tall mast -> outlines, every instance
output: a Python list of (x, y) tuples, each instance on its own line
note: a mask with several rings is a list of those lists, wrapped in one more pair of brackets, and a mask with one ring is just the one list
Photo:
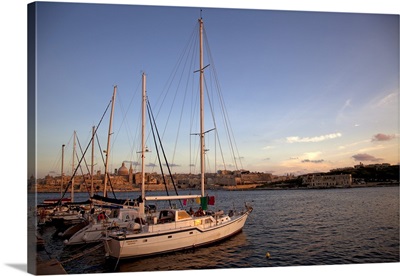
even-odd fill
[(111, 109), (109, 126), (108, 137), (106, 153), (105, 173), (104, 176), (105, 177), (104, 182), (104, 191), (103, 196), (106, 197), (107, 195), (107, 190), (108, 172), (108, 166), (110, 147), (110, 143), (112, 132), (112, 123), (113, 119), (114, 107), (115, 97), (117, 89), (117, 87), (115, 84), (112, 99), (112, 105)]
[[(145, 200), (145, 148), (145, 121), (146, 101), (146, 76), (144, 72), (142, 75), (142, 128), (141, 133), (142, 131), (141, 141), (142, 145), (141, 150), (141, 169), (142, 173), (141, 194), (143, 201)], [(143, 215), (144, 211), (144, 202), (139, 206), (141, 206), (140, 211)]]
[(141, 163), (142, 169), (141, 167), (142, 175), (142, 197), (144, 200), (145, 196), (145, 160), (144, 162), (145, 154), (145, 117), (146, 89), (146, 76), (144, 72), (142, 75), (142, 134), (141, 141), (142, 145), (141, 152)]
[(205, 193), (204, 188), (205, 190), (205, 175), (204, 177), (205, 171), (205, 154), (204, 147), (205, 149), (204, 136), (204, 109), (203, 76), (204, 71), (203, 64), (203, 21), (201, 17), (198, 21), (199, 21), (199, 38), (200, 48), (199, 46), (200, 52), (200, 81), (199, 79), (200, 85), (200, 148), (201, 174), (201, 196), (204, 197)]
[(91, 191), (90, 196), (93, 197), (94, 193), (94, 140), (95, 130), (95, 126), (93, 126), (92, 129), (92, 144), (91, 161)]
[(61, 198), (63, 195), (63, 184), (64, 168), (64, 149), (65, 145), (63, 143), (62, 148), (62, 154), (61, 169), (61, 189), (60, 187), (61, 194)]
[[(73, 174), (75, 170), (74, 163), (76, 152), (76, 131), (74, 131), (73, 144), (73, 148), (72, 165), (72, 172)], [(74, 177), (72, 177), (71, 182), (71, 202), (74, 202)]]

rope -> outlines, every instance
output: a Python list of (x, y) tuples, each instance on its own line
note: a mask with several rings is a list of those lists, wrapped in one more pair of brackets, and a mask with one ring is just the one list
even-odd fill
[[(154, 130), (155, 128), (160, 145), (163, 155), (164, 159), (166, 163), (170, 178), (172, 182), (176, 195), (178, 195), (177, 187), (176, 187), (167, 158), (163, 147), (161, 141), (161, 137), (160, 137), (158, 129), (155, 123), (155, 119), (150, 105), (149, 101), (147, 101), (147, 107), (148, 113), (150, 118), (151, 128), (153, 135), (154, 141), (156, 145), (157, 155), (159, 160), (161, 172), (162, 172), (162, 168), (159, 155), (157, 144), (155, 139), (155, 135)], [(164, 177), (164, 174), (162, 173), (164, 181), (167, 194), (168, 194), (168, 191)], [(183, 209), (183, 205), (180, 199), (179, 201), (182, 207)], [(169, 202), (171, 206), (171, 202), (169, 200)], [(154, 123), (154, 129), (153, 126), (153, 121)]]
[[(125, 243), (126, 237), (126, 233), (125, 233), (123, 242), (121, 247), (120, 248), (120, 249), (117, 261), (114, 268), (114, 271), (116, 271), (118, 264), (120, 260), (121, 252)], [(108, 242), (107, 245), (108, 247)]]
[[(155, 145), (156, 152), (160, 170), (161, 176), (162, 174), (163, 181), (167, 195), (169, 196), (169, 192), (167, 188), (164, 172), (161, 163), (160, 156), (157, 142), (155, 136), (153, 125), (153, 119), (154, 119), (151, 114), (151, 109), (149, 105), (149, 103), (147, 100), (147, 107), (148, 115), (150, 119), (151, 130), (153, 138)], [(171, 206), (171, 202), (169, 201), (170, 206)]]
[[(77, 166), (71, 177), (71, 179), (65, 189), (62, 195), (62, 196), (57, 203), (57, 205), (60, 205), (61, 203), (61, 199), (64, 198), (64, 197), (67, 192), (69, 187), (72, 183), (72, 180), (76, 174), (77, 171), (80, 166), (81, 162), (82, 162), (83, 158), (87, 151), (89, 147), (93, 140), (93, 137), (92, 137), (85, 150), (83, 154), (83, 156), (79, 161)], [(99, 122), (98, 125), (97, 125), (94, 133), (97, 133), (97, 131), (108, 109), (111, 103), (111, 101), (110, 101)]]
[[(103, 165), (105, 165), (105, 162), (102, 149), (101, 147), (97, 133), (95, 134), (96, 136), (97, 142), (99, 147), (101, 158), (102, 156)], [(108, 180), (110, 184), (110, 186), (112, 190), (114, 197), (116, 200), (116, 195), (115, 195), (109, 174), (107, 174)]]
[[(51, 168), (51, 172), (59, 171), (57, 170), (59, 169), (62, 157), (62, 148), (60, 148), (57, 155), (58, 157), (59, 158), (55, 161), (54, 162)], [(66, 145), (65, 144), (65, 149), (68, 149), (68, 147), (70, 144), (73, 138), (73, 134), (71, 134), (71, 135)], [(60, 174), (61, 176), (61, 173)]]
[[(224, 123), (225, 129), (228, 139), (231, 151), (233, 161), (235, 164), (236, 169), (238, 169), (238, 166), (236, 161), (238, 158), (241, 166), (242, 167), (243, 167), (241, 161), (241, 160), (238, 149), (235, 139), (232, 133), (232, 127), (227, 113), (227, 109), (221, 92), (221, 88), (218, 79), (214, 62), (211, 53), (210, 47), (208, 42), (207, 35), (205, 29), (203, 29), (204, 33), (206, 47), (208, 50), (209, 57), (212, 70), (211, 70), (213, 73), (216, 86), (216, 90), (220, 105)], [(236, 156), (234, 147), (236, 148), (236, 152), (239, 156), (237, 158)], [(219, 137), (218, 132), (217, 134), (218, 140), (220, 145)], [(208, 95), (208, 89), (206, 84), (207, 93)]]
[[(82, 168), (80, 166), (81, 170), (81, 173), (83, 177), (83, 184), (84, 184), (89, 195), (90, 195), (88, 188), (88, 186), (86, 182)], [(80, 149), (82, 156), (83, 154), (83, 153), (79, 138), (78, 139), (78, 135), (76, 136), (78, 144), (78, 145)], [(88, 172), (89, 172), (89, 168), (87, 164), (86, 159), (84, 159), (85, 165)], [(79, 158), (78, 155), (78, 153), (76, 153), (77, 160)]]

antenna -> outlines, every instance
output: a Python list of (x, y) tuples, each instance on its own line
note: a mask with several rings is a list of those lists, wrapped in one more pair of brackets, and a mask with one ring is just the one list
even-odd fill
[(202, 19), (202, 9), (200, 9), (200, 19)]

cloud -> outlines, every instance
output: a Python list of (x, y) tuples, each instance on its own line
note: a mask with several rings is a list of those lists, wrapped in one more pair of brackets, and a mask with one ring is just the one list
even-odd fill
[(341, 108), (340, 108), (336, 117), (336, 121), (341, 121), (345, 119), (345, 110), (352, 107), (351, 103), (351, 99), (347, 99)]
[(262, 148), (264, 149), (262, 150), (266, 150), (273, 149), (276, 147), (274, 146), (266, 146)]
[(322, 159), (318, 160), (314, 160), (307, 159), (300, 161), (303, 163), (322, 163), (325, 161)]
[(136, 161), (130, 161), (126, 160), (122, 162), (129, 164), (132, 164), (132, 166), (136, 166), (140, 165), (140, 163)]
[(355, 161), (368, 161), (377, 162), (382, 161), (382, 158), (377, 158), (371, 155), (367, 154), (363, 153), (365, 154), (357, 154), (352, 156), (352, 159), (353, 157)]
[(369, 145), (370, 141), (371, 140), (361, 140), (363, 141), (358, 141), (350, 144), (339, 146), (338, 148), (342, 150), (348, 148), (353, 148), (360, 145), (368, 143)]
[(344, 105), (342, 106), (341, 111), (345, 110), (347, 108), (352, 106), (351, 103), (351, 99), (347, 99)]
[(179, 166), (181, 165), (172, 163), (168, 164), (168, 165), (164, 163), (163, 166), (168, 166), (169, 165), (169, 167), (181, 167)]
[(302, 138), (297, 136), (287, 137), (286, 139), (287, 143), (300, 143), (317, 142), (321, 142), (327, 140), (338, 138), (342, 136), (342, 134), (340, 133), (334, 133), (330, 134), (312, 137), (304, 137)]
[(385, 97), (378, 101), (378, 102), (377, 106), (380, 107), (385, 106), (389, 104), (397, 101), (397, 92), (392, 92), (394, 93), (391, 93), (385, 96)]
[(303, 159), (304, 160), (306, 159), (313, 160), (315, 159), (323, 153), (321, 151), (317, 151), (315, 152), (308, 152), (303, 155), (304, 156)]
[(388, 135), (380, 133), (375, 135), (374, 135), (372, 139), (372, 142), (381, 141), (387, 141), (391, 140), (395, 138), (395, 135), (391, 134), (393, 135)]

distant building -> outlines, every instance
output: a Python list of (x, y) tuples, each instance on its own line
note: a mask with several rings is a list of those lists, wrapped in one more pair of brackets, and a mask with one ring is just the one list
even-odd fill
[(129, 175), (129, 171), (128, 170), (125, 166), (125, 163), (123, 162), (121, 167), (118, 169), (118, 173), (117, 174), (121, 176), (125, 176)]
[(361, 161), (359, 165), (355, 165), (354, 167), (355, 169), (368, 168), (374, 168), (378, 170), (378, 169), (387, 168), (391, 166), (389, 163), (373, 164), (363, 165), (365, 164), (361, 163)]
[(328, 175), (324, 175), (308, 174), (310, 175), (306, 175), (302, 176), (302, 181), (307, 187), (314, 188), (320, 188), (341, 187), (347, 187), (351, 185), (352, 183), (352, 175), (350, 174)]

